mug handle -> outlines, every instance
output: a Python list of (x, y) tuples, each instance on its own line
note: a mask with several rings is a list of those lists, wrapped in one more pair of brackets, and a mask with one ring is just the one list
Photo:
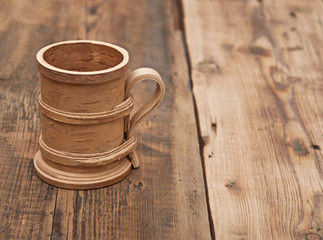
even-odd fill
[[(141, 81), (146, 80), (154, 80), (157, 84), (156, 88), (152, 96), (136, 111), (132, 117), (127, 119), (125, 124), (126, 128), (127, 136), (128, 139), (133, 136), (134, 129), (148, 114), (160, 104), (165, 94), (165, 86), (163, 81), (161, 77), (158, 72), (153, 69), (149, 68), (140, 68), (133, 71), (128, 77), (126, 81), (126, 86), (125, 97), (128, 98), (132, 89), (134, 85)], [(134, 151), (129, 154), (132, 164), (134, 168), (139, 168), (139, 161), (136, 153)]]

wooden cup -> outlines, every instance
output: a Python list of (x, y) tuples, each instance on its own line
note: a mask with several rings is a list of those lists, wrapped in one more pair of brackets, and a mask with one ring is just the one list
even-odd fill
[[(39, 141), (39, 149), (34, 158), (34, 167), (39, 177), (48, 183), (62, 188), (79, 189), (86, 189), (97, 188), (113, 184), (123, 179), (129, 174), (131, 167), (138, 168), (139, 162), (135, 150), (137, 143), (133, 131), (137, 124), (161, 102), (165, 93), (165, 86), (160, 76), (155, 70), (148, 68), (141, 68), (134, 71), (126, 78), (126, 73), (129, 62), (128, 52), (123, 48), (107, 43), (96, 41), (81, 40), (60, 42), (42, 48), (36, 55), (38, 70), (40, 74), (41, 86), (41, 93), (38, 100), (41, 113), (42, 124), (41, 135)], [(130, 118), (130, 113), (133, 107), (133, 98), (130, 92), (133, 86), (143, 80), (152, 80), (158, 82), (153, 94), (145, 104)]]

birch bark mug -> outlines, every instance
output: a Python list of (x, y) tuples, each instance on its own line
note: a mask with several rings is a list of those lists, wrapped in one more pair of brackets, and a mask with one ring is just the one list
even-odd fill
[[(137, 141), (133, 131), (140, 121), (162, 101), (165, 93), (165, 86), (160, 76), (155, 70), (148, 68), (141, 68), (134, 71), (126, 78), (126, 73), (129, 62), (128, 52), (122, 48), (105, 42), (80, 40), (60, 42), (42, 48), (36, 55), (37, 68), (40, 74), (41, 92), (38, 99), (42, 126), (39, 141), (39, 149), (34, 158), (34, 165), (37, 175), (46, 182), (52, 185), (64, 188), (77, 189), (88, 189), (101, 187), (113, 184), (125, 178), (129, 173), (132, 167), (136, 168), (140, 165), (135, 150)], [(134, 104), (131, 90), (134, 85), (143, 80), (152, 80), (157, 82), (156, 88), (151, 97), (130, 117), (130, 113)]]

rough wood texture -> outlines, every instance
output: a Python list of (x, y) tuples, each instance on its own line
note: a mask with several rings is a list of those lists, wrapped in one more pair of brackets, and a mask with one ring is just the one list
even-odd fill
[[(209, 239), (210, 235), (203, 179), (191, 93), (189, 89), (189, 80), (181, 32), (178, 28), (177, 9), (172, 1), (130, 1), (71, 1), (1, 0), (0, 14), (3, 19), (0, 24), (0, 40), (1, 52), (0, 65), (1, 107), (0, 118), (1, 122), (0, 175), (0, 239)], [(139, 145), (138, 154), (141, 161), (141, 167), (131, 173), (127, 179), (110, 187), (91, 191), (74, 191), (58, 189), (40, 181), (33, 170), (32, 159), (36, 151), (40, 129), (40, 119), (37, 103), (37, 98), (39, 91), (39, 80), (34, 61), (34, 57), (38, 49), (51, 43), (70, 39), (93, 39), (115, 43), (128, 49), (133, 59), (131, 69), (146, 66), (158, 69), (165, 81), (167, 92), (163, 103), (154, 115), (145, 121), (137, 132)], [(154, 87), (144, 83), (144, 90), (140, 87), (133, 93), (138, 99), (138, 103), (143, 102)]]
[(211, 1), (183, 0), (185, 20), (185, 28), (192, 70), (193, 90), (197, 105), (200, 131), (204, 146), (203, 150), (210, 209), (216, 239), (322, 239), (323, 219), (322, 169), (323, 129), (323, 75), (322, 56), (323, 28), (322, 1), (292, 0), (263, 1), (259, 0), (233, 1), (217, 0)]

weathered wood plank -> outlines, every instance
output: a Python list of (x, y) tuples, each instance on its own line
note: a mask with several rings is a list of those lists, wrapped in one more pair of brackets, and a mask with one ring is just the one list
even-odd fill
[[(0, 120), (1, 126), (0, 137), (1, 141), (0, 156), (0, 239), (36, 239), (39, 235), (48, 240), (51, 236), (53, 215), (57, 190), (39, 181), (33, 170), (32, 161), (37, 145), (37, 137), (40, 133), (40, 120), (36, 102), (39, 91), (38, 76), (34, 62), (34, 54), (48, 36), (42, 32), (42, 15), (38, 13), (39, 8), (30, 8), (35, 5), (31, 0), (30, 7), (26, 1), (1, 1), (0, 15), (3, 20), (0, 24), (0, 46), (1, 50), (0, 65)], [(39, 23), (35, 25), (35, 17)], [(25, 11), (25, 19), (23, 16)], [(34, 18), (29, 17), (34, 15)]]
[(210, 206), (216, 239), (318, 239), (322, 238), (323, 210), (322, 178), (323, 108), (323, 85), (322, 46), (323, 39), (322, 22), (322, 1), (291, 1), (287, 0), (265, 1), (256, 0), (236, 1), (215, 0), (211, 1), (183, 0), (185, 20), (185, 28), (192, 69), (193, 91), (197, 105), (201, 136), (204, 142), (204, 159)]
[[(1, 0), (0, 14), (3, 20), (0, 24), (0, 45), (1, 49), (0, 68), (1, 113), (0, 184), (0, 239), (192, 239), (209, 239), (210, 235), (204, 186), (191, 93), (189, 87), (189, 79), (182, 38), (182, 30), (178, 29), (177, 6), (171, 1), (126, 1), (19, 1)], [(138, 132), (138, 154), (141, 160), (141, 168), (133, 171), (127, 179), (110, 187), (88, 191), (71, 191), (52, 187), (40, 181), (33, 170), (32, 159), (37, 149), (38, 137), (40, 133), (40, 118), (36, 101), (39, 90), (39, 79), (34, 60), (35, 53), (43, 46), (50, 43), (69, 39), (92, 39), (110, 42), (120, 45), (129, 50), (131, 59), (131, 69), (143, 66), (156, 68), (164, 78), (167, 88), (167, 94), (161, 107), (143, 124)], [(134, 93), (139, 104), (147, 97), (153, 88), (149, 84), (138, 87)]]

